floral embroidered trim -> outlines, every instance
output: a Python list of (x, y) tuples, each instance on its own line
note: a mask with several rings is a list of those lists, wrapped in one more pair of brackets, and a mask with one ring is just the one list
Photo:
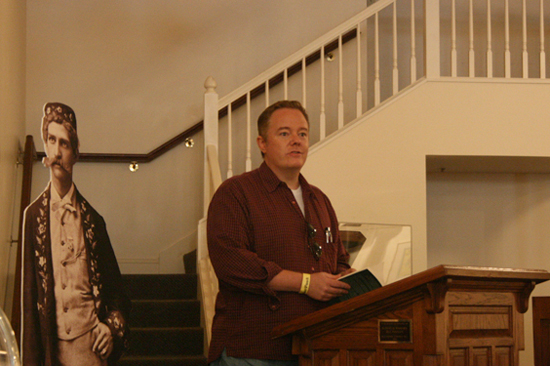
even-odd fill
[[(36, 218), (37, 222), (36, 237), (35, 255), (37, 272), (41, 280), (40, 283), (43, 289), (44, 294), (46, 294), (48, 289), (49, 273), (47, 269), (46, 245), (47, 229), (48, 228), (47, 221), (49, 194), (49, 190), (46, 190), (40, 199), (39, 214)], [(46, 316), (47, 298), (45, 295), (42, 299), (43, 303), (37, 302), (38, 311), (44, 316)]]
[[(40, 284), (43, 290), (44, 295), (37, 303), (38, 310), (42, 316), (46, 316), (48, 283), (51, 279), (51, 275), (48, 271), (48, 262), (46, 254), (46, 246), (49, 226), (48, 221), (50, 194), (50, 189), (46, 189), (40, 198), (38, 210), (40, 214), (36, 218), (36, 234), (35, 256), (38, 274), (41, 280)], [(98, 255), (97, 250), (98, 242), (95, 231), (96, 227), (92, 217), (92, 210), (86, 200), (83, 200), (80, 205), (82, 221), (82, 229), (89, 248), (89, 263), (90, 283), (92, 287), (95, 308), (99, 313), (102, 306), (102, 301), (101, 297), (102, 289), (101, 275), (98, 266)], [(127, 326), (124, 318), (119, 311), (113, 310), (108, 315), (104, 322), (111, 328), (113, 335), (123, 341), (124, 348), (128, 348)]]
[(125, 345), (127, 349), (126, 341), (128, 343), (128, 339), (124, 337), (126, 332), (125, 320), (119, 311), (111, 311), (108, 316), (105, 322), (109, 327), (114, 337), (125, 340)]
[(86, 200), (83, 200), (81, 204), (82, 223), (84, 235), (89, 245), (90, 250), (89, 253), (90, 279), (96, 309), (100, 310), (101, 302), (101, 298), (102, 284), (100, 280), (100, 275), (98, 267), (98, 257), (96, 249), (98, 242), (95, 236), (95, 225), (92, 221), (91, 215), (91, 211)]

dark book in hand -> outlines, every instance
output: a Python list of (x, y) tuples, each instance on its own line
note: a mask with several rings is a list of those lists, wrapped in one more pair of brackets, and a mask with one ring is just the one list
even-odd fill
[(348, 283), (351, 287), (348, 293), (339, 297), (334, 298), (328, 302), (332, 305), (344, 301), (373, 290), (382, 287), (381, 283), (378, 280), (367, 268), (363, 270), (357, 271), (342, 277), (338, 280)]

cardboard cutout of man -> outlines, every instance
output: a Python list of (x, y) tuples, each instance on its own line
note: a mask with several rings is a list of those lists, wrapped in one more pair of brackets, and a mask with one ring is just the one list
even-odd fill
[(22, 358), (24, 365), (95, 366), (114, 365), (128, 344), (128, 314), (131, 306), (122, 286), (121, 275), (106, 229), (105, 221), (79, 192), (73, 182), (73, 167), (79, 156), (79, 146), (75, 113), (69, 106), (59, 103), (47, 103), (44, 107), (44, 114), (42, 122), (42, 136), (47, 157), (42, 161), (50, 170), (50, 181), (43, 193), (25, 209), (23, 243), (23, 313)]

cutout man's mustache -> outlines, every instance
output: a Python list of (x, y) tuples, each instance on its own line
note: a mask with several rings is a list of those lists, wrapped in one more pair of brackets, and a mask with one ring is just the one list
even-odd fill
[(53, 165), (57, 165), (61, 167), (63, 169), (68, 172), (70, 171), (70, 167), (66, 165), (64, 165), (62, 161), (59, 159), (55, 158), (51, 158), (46, 156), (46, 157), (43, 158), (42, 163), (43, 163), (45, 167), (49, 168), (53, 166)]

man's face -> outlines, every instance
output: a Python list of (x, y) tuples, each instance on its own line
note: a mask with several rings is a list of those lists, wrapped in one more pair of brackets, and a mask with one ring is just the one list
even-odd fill
[(293, 171), (299, 171), (306, 162), (309, 146), (309, 129), (308, 122), (300, 111), (296, 109), (287, 108), (283, 108), (275, 111), (271, 116), (265, 138), (261, 136), (257, 137), (257, 142), (260, 149), (264, 154), (264, 159), (267, 164), (276, 174)]
[(76, 157), (70, 141), (69, 134), (66, 128), (61, 124), (53, 122), (48, 125), (48, 131), (47, 140), (45, 146), (47, 157), (47, 165), (51, 168), (52, 178), (60, 180), (72, 179), (72, 175), (73, 167), (76, 161)]

